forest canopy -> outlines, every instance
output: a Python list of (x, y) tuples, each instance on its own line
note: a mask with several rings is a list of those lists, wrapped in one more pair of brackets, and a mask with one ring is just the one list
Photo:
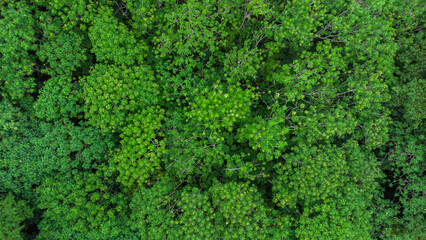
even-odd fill
[(280, 239), (426, 239), (426, 199), (425, 158), (426, 78), (425, 3), (421, 0), (133, 0), (0, 0), (0, 239)]

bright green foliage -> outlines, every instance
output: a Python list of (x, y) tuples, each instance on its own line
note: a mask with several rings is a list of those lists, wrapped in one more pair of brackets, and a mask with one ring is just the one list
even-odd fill
[(9, 193), (9, 194), (4, 197), (0, 195), (0, 238), (3, 239), (14, 240), (18, 240), (23, 239), (21, 234), (21, 230), (25, 227), (21, 223), (26, 219), (32, 217), (33, 213), (27, 205), (25, 201), (21, 200), (22, 201), (16, 201), (13, 195)]
[(129, 117), (134, 113), (138, 112), (148, 106), (157, 104), (159, 100), (158, 84), (155, 83), (153, 73), (147, 66), (141, 66), (128, 68), (123, 66), (98, 64), (91, 70), (90, 75), (85, 78), (82, 83), (83, 92), (82, 97), (85, 102), (85, 116), (92, 125), (104, 131), (115, 131), (127, 125), (130, 121)]
[(119, 64), (133, 65), (136, 61), (141, 64), (144, 56), (144, 52), (147, 48), (144, 43), (139, 40), (137, 43), (131, 31), (130, 33), (127, 28), (123, 23), (119, 23), (117, 19), (113, 15), (113, 10), (110, 8), (102, 7), (98, 10), (100, 14), (97, 15), (93, 22), (93, 26), (89, 27), (89, 36), (93, 46), (91, 52), (95, 53), (97, 61), (102, 62), (107, 61)]
[(0, 67), (0, 90), (2, 93), (2, 97), (8, 96), (15, 100), (24, 98), (25, 94), (34, 92), (34, 79), (30, 76), (33, 72), (33, 66), (34, 56), (28, 52), (36, 50), (35, 39), (35, 22), (32, 13), (33, 7), (24, 1), (8, 1), (0, 1)]
[(119, 136), (122, 138), (121, 143), (122, 146), (118, 153), (116, 153), (114, 161), (117, 162), (117, 168), (120, 173), (118, 180), (126, 186), (130, 186), (136, 182), (142, 184), (147, 183), (148, 178), (161, 169), (160, 163), (165, 152), (165, 141), (161, 139), (163, 134), (161, 132), (157, 133), (161, 127), (162, 123), (161, 122), (164, 118), (164, 110), (158, 108), (150, 107), (149, 108), (133, 115), (132, 115), (130, 124), (123, 128), (123, 133)]
[(220, 87), (216, 86), (214, 90), (210, 92), (206, 89), (201, 91), (199, 96), (195, 98), (194, 104), (190, 104), (191, 109), (186, 115), (188, 118), (193, 119), (198, 123), (203, 125), (210, 130), (215, 131), (221, 128), (232, 132), (232, 126), (239, 120), (246, 118), (250, 111), (251, 100), (253, 100), (256, 96), (250, 89), (242, 90), (238, 85), (236, 86), (231, 85), (226, 91)]

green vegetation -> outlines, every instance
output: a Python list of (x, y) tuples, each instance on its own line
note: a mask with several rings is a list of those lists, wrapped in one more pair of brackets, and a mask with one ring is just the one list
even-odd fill
[(328, 239), (426, 239), (426, 186), (425, 171), (426, 67), (425, 2), (420, 0), (232, 0), (142, 0), (0, 0), (0, 239)]

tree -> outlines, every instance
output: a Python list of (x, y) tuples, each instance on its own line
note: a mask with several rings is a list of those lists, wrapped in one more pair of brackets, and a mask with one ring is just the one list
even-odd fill
[(34, 77), (32, 77), (34, 61), (34, 55), (29, 53), (36, 50), (35, 23), (32, 12), (35, 8), (25, 2), (27, 1), (0, 1), (0, 25), (3, 26), (0, 31), (0, 67), (0, 89), (3, 98), (7, 96), (16, 101), (28, 97), (28, 93), (33, 93), (35, 89)]
[(285, 1), (143, 0), (71, 0), (0, 0), (0, 209), (8, 223), (2, 229), (7, 238), (72, 239), (424, 239), (424, 135), (425, 103), (424, 36), (425, 4), (419, 0), (339, 0)]
[(0, 208), (0, 237), (3, 239), (8, 239), (15, 240), (24, 239), (21, 232), (24, 227), (21, 223), (26, 219), (32, 217), (32, 213), (31, 209), (27, 206), (26, 202), (22, 200), (16, 202), (13, 195), (9, 193), (3, 197), (1, 195)]
[(85, 117), (89, 123), (105, 132), (110, 131), (116, 132), (130, 123), (130, 119), (132, 115), (144, 109), (149, 106), (159, 104), (159, 97), (158, 84), (155, 83), (153, 73), (147, 66), (137, 66), (129, 68), (124, 66), (98, 64), (91, 70), (90, 75), (82, 80), (82, 97), (85, 102), (84, 108), (85, 112)]

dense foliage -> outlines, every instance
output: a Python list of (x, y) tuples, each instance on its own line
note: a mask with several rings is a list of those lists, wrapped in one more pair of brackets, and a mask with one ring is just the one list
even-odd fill
[(202, 0), (97, 0), (0, 0), (0, 239), (426, 239), (426, 186), (425, 171), (426, 68), (425, 3), (420, 0)]

